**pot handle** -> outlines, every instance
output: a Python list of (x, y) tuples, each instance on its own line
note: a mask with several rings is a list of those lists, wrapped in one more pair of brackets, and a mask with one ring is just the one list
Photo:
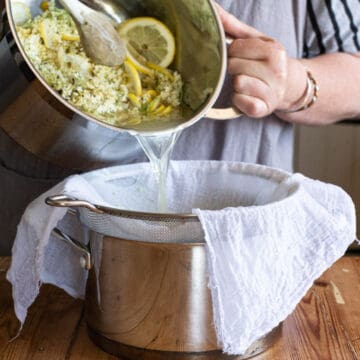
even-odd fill
[[(85, 245), (79, 241), (73, 238), (57, 228), (52, 229), (52, 235), (59, 239), (63, 240), (74, 248), (81, 253), (80, 264), (84, 269), (89, 270), (92, 268), (92, 262), (93, 264), (91, 253), (89, 247)], [(69, 207), (68, 212), (74, 215), (76, 212), (72, 207), (86, 207), (91, 210), (99, 212), (96, 207), (92, 204), (85, 201), (82, 201), (72, 197), (64, 195), (56, 195), (45, 198), (45, 203), (48, 205), (58, 207)]]
[[(226, 108), (211, 108), (206, 115), (206, 117), (215, 120), (228, 120), (237, 118), (241, 116), (242, 114), (239, 109), (234, 106)], [(226, 44), (229, 45), (233, 42), (234, 38), (233, 38), (228, 35), (226, 35), (225, 40)]]
[(56, 236), (55, 237), (64, 241), (70, 245), (81, 253), (80, 262), (81, 267), (89, 271), (92, 267), (93, 261), (89, 248), (85, 245), (79, 241), (71, 237), (63, 232), (59, 229), (55, 227), (52, 231), (52, 235)]

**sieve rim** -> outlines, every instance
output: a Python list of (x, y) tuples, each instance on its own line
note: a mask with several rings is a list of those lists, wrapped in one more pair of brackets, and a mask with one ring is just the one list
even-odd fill
[(159, 213), (130, 210), (125, 210), (117, 208), (114, 208), (106, 206), (95, 205), (97, 209), (101, 210), (105, 213), (109, 215), (115, 216), (132, 219), (145, 220), (154, 220), (152, 221), (161, 220), (169, 220), (169, 221), (173, 220), (194, 221), (200, 221), (197, 215), (190, 213)]
[(56, 195), (50, 196), (45, 199), (45, 204), (52, 206), (79, 210), (86, 209), (97, 214), (103, 214), (125, 218), (150, 221), (189, 221), (198, 222), (200, 221), (197, 215), (192, 213), (159, 213), (130, 210), (125, 210), (104, 205), (95, 204), (91, 202), (62, 194), (60, 195)]

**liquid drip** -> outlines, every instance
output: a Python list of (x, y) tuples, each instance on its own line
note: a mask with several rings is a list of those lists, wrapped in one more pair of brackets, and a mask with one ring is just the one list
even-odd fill
[(166, 199), (166, 182), (169, 163), (172, 151), (181, 131), (168, 134), (155, 136), (149, 136), (135, 135), (138, 141), (143, 149), (149, 160), (158, 183), (158, 212), (167, 212)]

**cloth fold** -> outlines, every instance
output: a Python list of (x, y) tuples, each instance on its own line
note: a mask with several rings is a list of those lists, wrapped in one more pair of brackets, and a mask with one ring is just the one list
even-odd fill
[(79, 266), (79, 254), (67, 244), (51, 235), (52, 230), (57, 226), (70, 236), (81, 239), (85, 238), (84, 230), (73, 215), (67, 213), (67, 208), (51, 207), (45, 204), (45, 199), (50, 195), (63, 194), (80, 198), (95, 203), (105, 203), (94, 188), (81, 175), (72, 175), (46, 192), (33, 201), (26, 209), (18, 226), (16, 238), (12, 250), (12, 259), (11, 266), (7, 274), (7, 278), (12, 284), (12, 289), (15, 313), (22, 325), (25, 321), (28, 309), (37, 297), (42, 283), (47, 283), (55, 285), (63, 289), (70, 295), (76, 298), (84, 298), (87, 276), (87, 272)]
[[(199, 217), (206, 244), (209, 285), (212, 295), (214, 322), (219, 343), (227, 354), (243, 354), (252, 343), (270, 331), (289, 315), (316, 279), (340, 257), (356, 237), (356, 224), (354, 204), (349, 196), (339, 187), (310, 179), (300, 174), (292, 174), (263, 166), (250, 164), (203, 161), (171, 162), (167, 195), (172, 211), (182, 213), (192, 211)], [(110, 199), (117, 198), (139, 202), (139, 196), (147, 197), (143, 185), (149, 182), (147, 177), (137, 176), (133, 165), (105, 169), (82, 175), (71, 176), (42, 195), (28, 206), (19, 225), (13, 249), (12, 264), (6, 276), (13, 286), (13, 294), (16, 314), (21, 323), (25, 322), (27, 310), (38, 294), (42, 283), (50, 283), (62, 288), (73, 297), (84, 298), (87, 272), (79, 266), (79, 254), (64, 242), (51, 236), (52, 229), (57, 226), (69, 235), (87, 242), (86, 229), (79, 224), (77, 218), (67, 213), (67, 209), (50, 207), (44, 203), (47, 196), (64, 194), (98, 204), (111, 206)], [(120, 178), (116, 183), (117, 168), (128, 169), (131, 179)], [(123, 198), (116, 193), (117, 183), (124, 186)], [(139, 164), (140, 171), (150, 167)], [(103, 186), (98, 181), (104, 175)], [(148, 198), (152, 200), (153, 188)], [(131, 194), (132, 186), (136, 191)]]
[(227, 354), (243, 354), (253, 342), (270, 331), (290, 314), (317, 278), (339, 258), (343, 255), (347, 248), (356, 238), (356, 222), (353, 202), (345, 192), (336, 186), (309, 179), (299, 174), (294, 174), (280, 184), (273, 194), (281, 193), (285, 186), (298, 186), (297, 190), (284, 200), (266, 205), (223, 209), (218, 211), (194, 210), (199, 218), (204, 229), (207, 249), (209, 284), (212, 293), (214, 321), (218, 339)]

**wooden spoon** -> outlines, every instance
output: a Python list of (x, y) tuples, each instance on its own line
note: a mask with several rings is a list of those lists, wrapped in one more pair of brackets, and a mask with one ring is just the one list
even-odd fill
[(126, 48), (124, 43), (118, 34), (111, 19), (107, 16), (90, 8), (77, 0), (60, 0), (60, 2), (63, 6), (71, 15), (78, 29), (83, 47), (88, 57), (96, 63), (109, 66), (118, 66), (124, 62), (126, 55)]

